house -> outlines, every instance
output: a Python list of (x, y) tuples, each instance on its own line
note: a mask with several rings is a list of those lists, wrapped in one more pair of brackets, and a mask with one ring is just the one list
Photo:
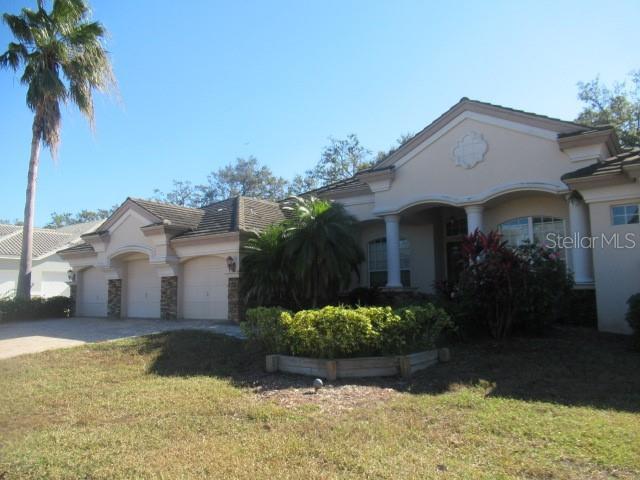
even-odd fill
[[(47, 229), (35, 228), (33, 235), (32, 287), (31, 292), (32, 296), (47, 297), (62, 295), (69, 295), (68, 274), (70, 264), (56, 253), (60, 248), (67, 247), (80, 241), (80, 235), (97, 227), (102, 222), (91, 222), (54, 229)], [(15, 294), (17, 284), (22, 242), (22, 226), (0, 224), (0, 298), (11, 296)]]
[(70, 263), (75, 274), (71, 287), (76, 300), (76, 313), (80, 316), (151, 318), (173, 319), (178, 318), (224, 320), (239, 320), (238, 272), (240, 248), (243, 237), (284, 219), (279, 203), (239, 196), (214, 203), (201, 209), (179, 206), (139, 199), (128, 198), (96, 231), (82, 236), (84, 242), (58, 253)]
[[(624, 318), (627, 297), (640, 291), (640, 184), (640, 150), (622, 150), (614, 130), (609, 127), (597, 128), (464, 98), (377, 165), (348, 179), (311, 192), (318, 196), (342, 203), (361, 223), (360, 239), (367, 258), (361, 268), (360, 285), (431, 292), (436, 281), (456, 279), (458, 266), (455, 260), (462, 236), (475, 230), (499, 230), (511, 244), (537, 241), (559, 249), (575, 279), (576, 288), (595, 291), (600, 330), (625, 333), (629, 330)], [(82, 237), (86, 243), (60, 252), (77, 273), (78, 312), (87, 315), (124, 315), (133, 316), (238, 319), (237, 267), (243, 232), (255, 231), (284, 217), (277, 203), (238, 197), (199, 210), (128, 199), (98, 231)]]

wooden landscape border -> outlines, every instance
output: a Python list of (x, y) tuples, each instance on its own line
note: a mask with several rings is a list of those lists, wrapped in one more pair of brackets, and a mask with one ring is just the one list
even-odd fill
[(436, 363), (449, 361), (450, 357), (449, 349), (442, 348), (405, 355), (395, 356), (365, 357), (333, 360), (273, 354), (266, 356), (266, 372), (283, 372), (313, 376), (333, 380), (340, 378), (356, 378), (400, 375), (404, 378), (409, 378), (413, 373), (424, 369)]

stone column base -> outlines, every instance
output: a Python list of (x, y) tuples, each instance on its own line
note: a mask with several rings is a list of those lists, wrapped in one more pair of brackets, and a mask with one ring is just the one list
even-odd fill
[(178, 293), (178, 276), (163, 276), (161, 279), (161, 319), (168, 320), (177, 320)]
[(240, 294), (240, 287), (239, 283), (240, 279), (237, 277), (228, 277), (228, 320), (239, 324), (243, 319), (244, 313), (244, 309)]
[(122, 288), (122, 279), (108, 279), (108, 317), (117, 319), (121, 318)]

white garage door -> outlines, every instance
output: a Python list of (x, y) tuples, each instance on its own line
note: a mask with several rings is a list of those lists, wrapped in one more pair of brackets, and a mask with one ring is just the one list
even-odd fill
[(94, 267), (91, 267), (80, 272), (78, 288), (77, 315), (82, 316), (107, 317), (107, 281), (102, 270)]
[(226, 320), (228, 316), (227, 281), (226, 272), (227, 268), (225, 259), (218, 257), (201, 257), (185, 263), (183, 271), (183, 317), (189, 319), (205, 319)]
[(136, 318), (160, 318), (160, 312), (161, 280), (155, 268), (149, 264), (147, 259), (131, 261), (127, 263), (127, 309), (126, 316)]

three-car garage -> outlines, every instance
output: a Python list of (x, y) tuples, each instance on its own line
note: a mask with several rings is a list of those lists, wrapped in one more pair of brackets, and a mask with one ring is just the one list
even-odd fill
[[(199, 319), (226, 320), (228, 313), (228, 291), (225, 259), (218, 256), (203, 256), (185, 261), (178, 270), (178, 317), (186, 319)], [(121, 278), (121, 315), (130, 318), (161, 318), (161, 278), (156, 267), (149, 262), (148, 257), (141, 255), (132, 255), (122, 261), (119, 270)], [(88, 317), (104, 317), (108, 315), (108, 281), (103, 269), (96, 267), (89, 267), (79, 272), (77, 280), (77, 315)]]

